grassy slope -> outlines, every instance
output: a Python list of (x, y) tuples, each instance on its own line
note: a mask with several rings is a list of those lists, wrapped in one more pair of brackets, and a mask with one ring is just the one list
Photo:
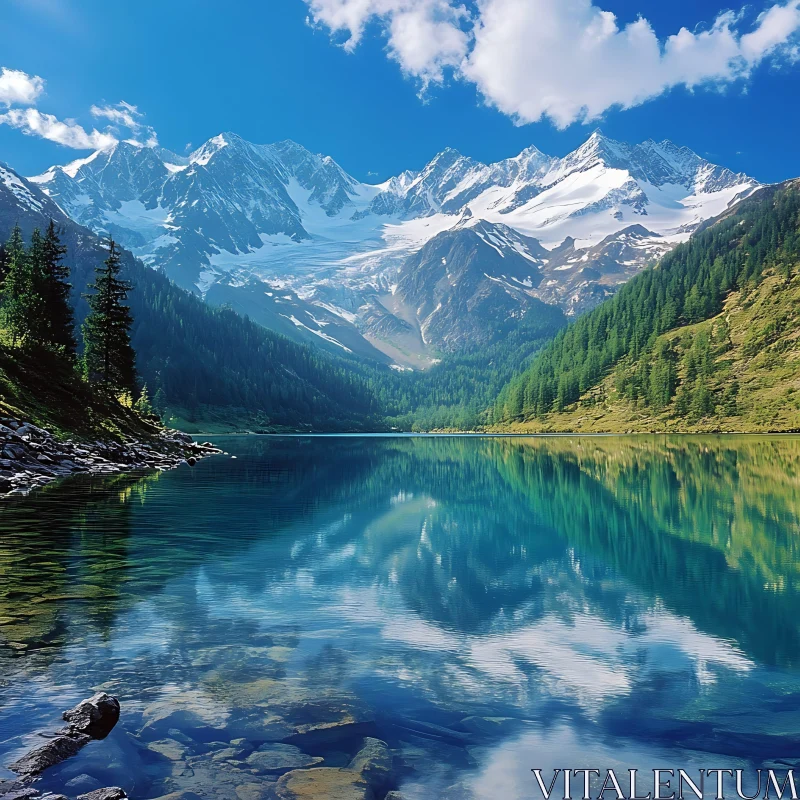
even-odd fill
[[(618, 396), (611, 374), (563, 413), (552, 413), (543, 418), (496, 426), (494, 430), (512, 432), (693, 432), (771, 432), (800, 430), (800, 276), (796, 275), (788, 286), (782, 278), (771, 275), (745, 299), (739, 291), (729, 296), (721, 315), (694, 325), (673, 330), (660, 337), (675, 342), (677, 352), (681, 354), (681, 338), (687, 330), (691, 335), (704, 328), (710, 333), (722, 317), (726, 317), (730, 326), (733, 347), (724, 352), (722, 347), (716, 347), (715, 360), (718, 368), (709, 382), (709, 388), (719, 396), (735, 379), (740, 385), (738, 416), (726, 417), (715, 415), (699, 419), (681, 418), (675, 413), (675, 401), (661, 414)], [(766, 327), (776, 320), (783, 320), (783, 329), (777, 334), (765, 335)]]
[(0, 414), (18, 418), (49, 430), (57, 437), (87, 440), (121, 440), (126, 437), (146, 438), (156, 433), (157, 428), (143, 420), (131, 410), (114, 401), (94, 395), (86, 384), (56, 362), (46, 363), (42, 358), (0, 345)]

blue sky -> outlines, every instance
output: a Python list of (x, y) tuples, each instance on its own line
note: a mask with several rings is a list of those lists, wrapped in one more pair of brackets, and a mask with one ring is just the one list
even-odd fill
[[(181, 152), (226, 129), (259, 143), (291, 138), (313, 150), (329, 154), (360, 180), (382, 180), (407, 168), (418, 168), (447, 145), (486, 162), (513, 155), (532, 143), (549, 154), (562, 155), (577, 146), (598, 125), (611, 137), (629, 141), (669, 138), (717, 162), (769, 182), (800, 175), (800, 66), (795, 29), (777, 50), (753, 58), (744, 71), (698, 83), (692, 92), (683, 85), (660, 89), (687, 69), (709, 70), (687, 51), (640, 82), (657, 96), (623, 111), (613, 104), (641, 80), (640, 54), (623, 52), (630, 42), (617, 36), (582, 73), (569, 41), (549, 52), (544, 44), (531, 62), (507, 76), (501, 58), (510, 47), (499, 31), (492, 40), (487, 7), (496, 4), (507, 18), (520, 8), (519, 27), (540, 23), (561, 0), (483, 0), (450, 18), (450, 0), (413, 0), (442, 27), (422, 53), (425, 31), (413, 29), (405, 43), (390, 38), (406, 21), (398, 14), (366, 15), (342, 28), (334, 14), (349, 0), (231, 0), (223, 5), (211, 0), (140, 0), (124, 3), (105, 0), (4, 0), (0, 13), (3, 48), (0, 66), (45, 79), (34, 107), (45, 114), (103, 131), (110, 120), (92, 115), (89, 108), (125, 102), (136, 106), (163, 146)], [(643, 14), (660, 43), (683, 27), (693, 32), (708, 31), (726, 8), (741, 12), (741, 2), (729, 6), (707, 0), (652, 2), (619, 0), (567, 0), (586, 11), (587, 27), (614, 14), (620, 31)], [(0, 158), (27, 175), (37, 173), (52, 163), (64, 163), (89, 152), (55, 144), (0, 124)], [(457, 36), (475, 34), (474, 19), (483, 12), (481, 55), (470, 43), (470, 68), (453, 68), (453, 54), (436, 51), (440, 32)], [(759, 28), (759, 14), (787, 0), (751, 4), (729, 23), (735, 38)], [(539, 121), (519, 125), (521, 116), (538, 114), (542, 82), (553, 79), (558, 100)], [(599, 109), (590, 120), (569, 105), (598, 97)], [(401, 0), (369, 0), (377, 8), (403, 8)], [(341, 46), (360, 24), (358, 43), (348, 50)], [(599, 75), (600, 91), (582, 86)], [(714, 61), (704, 50), (698, 58)]]

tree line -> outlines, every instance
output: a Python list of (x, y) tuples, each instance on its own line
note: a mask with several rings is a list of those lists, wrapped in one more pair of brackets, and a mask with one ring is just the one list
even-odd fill
[[(674, 401), (677, 413), (704, 416), (719, 407), (724, 413), (735, 413), (738, 386), (734, 382), (723, 397), (713, 396), (707, 382), (715, 367), (712, 352), (721, 353), (730, 337), (723, 320), (713, 329), (713, 339), (707, 334), (667, 342), (657, 341), (663, 333), (714, 317), (721, 312), (724, 300), (732, 291), (753, 291), (770, 269), (789, 282), (800, 256), (800, 189), (793, 184), (764, 189), (738, 206), (735, 213), (699, 232), (663, 258), (658, 266), (633, 278), (612, 298), (561, 331), (524, 372), (507, 384), (497, 398), (490, 416), (496, 422), (528, 419), (567, 409), (613, 370), (615, 387), (623, 396), (659, 410)], [(679, 364), (686, 377), (678, 381)]]
[(82, 351), (79, 356), (71, 296), (70, 269), (65, 260), (67, 249), (62, 243), (57, 227), (52, 218), (43, 234), (37, 227), (26, 244), (19, 224), (15, 226), (7, 243), (0, 248), (0, 315), (7, 344), (55, 358), (72, 368), (97, 389), (130, 402), (136, 397), (140, 410), (150, 411), (146, 392), (138, 388), (134, 354), (130, 334), (133, 318), (126, 300), (133, 286), (121, 277), (120, 251), (113, 239), (108, 240), (108, 258), (95, 268), (94, 280), (84, 295), (90, 310), (81, 327)]

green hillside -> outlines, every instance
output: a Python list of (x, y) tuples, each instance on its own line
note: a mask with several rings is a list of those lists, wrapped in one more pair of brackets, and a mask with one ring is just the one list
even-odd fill
[(565, 329), (533, 362), (530, 367), (503, 388), (491, 413), (491, 422), (497, 429), (517, 431), (709, 431), (783, 431), (800, 429), (800, 187), (800, 181), (762, 189), (670, 253), (656, 266), (633, 279), (613, 298)]

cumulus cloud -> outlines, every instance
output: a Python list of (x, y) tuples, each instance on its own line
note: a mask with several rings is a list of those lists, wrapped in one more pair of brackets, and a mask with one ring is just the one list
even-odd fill
[(106, 105), (102, 106), (92, 105), (90, 111), (95, 118), (104, 118), (110, 121), (115, 126), (128, 129), (135, 138), (134, 140), (152, 148), (158, 144), (158, 140), (155, 130), (143, 122), (144, 115), (135, 105), (122, 101), (114, 105)]
[(0, 105), (7, 109), (0, 114), (0, 123), (18, 129), (27, 135), (36, 136), (73, 149), (106, 149), (115, 145), (124, 130), (136, 137), (130, 141), (152, 147), (159, 143), (153, 127), (144, 124), (144, 115), (135, 105), (122, 101), (114, 105), (92, 106), (90, 110), (93, 117), (108, 120), (111, 124), (105, 131), (88, 130), (73, 119), (62, 120), (51, 114), (42, 112), (34, 107), (44, 91), (45, 81), (41, 77), (28, 75), (24, 72), (3, 67), (0, 71)]
[(7, 106), (18, 105), (33, 105), (44, 90), (45, 81), (40, 77), (29, 75), (22, 71), (5, 68), (0, 69), (0, 104)]
[(443, 80), (445, 67), (458, 68), (469, 50), (470, 36), (468, 31), (470, 16), (465, 7), (446, 0), (305, 0), (309, 4), (312, 21), (325, 26), (335, 33), (345, 35), (344, 48), (352, 51), (361, 40), (367, 24), (376, 18), (384, 27), (388, 37), (388, 51), (391, 57), (399, 63), (404, 72), (422, 81), (424, 85)]
[(741, 14), (723, 12), (705, 28), (692, 31), (684, 27), (662, 41), (644, 17), (621, 27), (615, 15), (587, 0), (477, 0), (473, 15), (453, 0), (307, 0), (312, 20), (338, 34), (346, 34), (345, 47), (352, 50), (360, 41), (368, 23), (377, 22), (386, 31), (390, 56), (399, 62), (404, 71), (426, 83), (442, 81), (449, 67), (457, 78), (473, 82), (488, 103), (523, 124), (549, 118), (559, 127), (597, 118), (612, 107), (631, 108), (679, 86), (694, 89), (703, 86), (720, 86), (748, 77), (754, 68), (766, 60), (797, 62), (800, 25), (800, 0), (788, 0), (774, 4), (748, 25)]
[(0, 104), (8, 109), (0, 114), (0, 124), (4, 124), (21, 131), (27, 135), (36, 136), (74, 149), (102, 149), (112, 146), (118, 140), (109, 132), (101, 132), (94, 129), (87, 131), (73, 119), (61, 120), (51, 114), (44, 113), (33, 107), (44, 92), (45, 82), (41, 77), (28, 75), (24, 72), (3, 67), (0, 71)]
[(94, 129), (88, 131), (73, 120), (60, 120), (54, 115), (43, 113), (34, 108), (12, 108), (0, 115), (0, 124), (5, 124), (17, 129), (28, 135), (37, 136), (67, 147), (77, 149), (90, 149), (97, 150), (112, 147), (117, 141), (116, 137), (107, 132), (101, 132)]

